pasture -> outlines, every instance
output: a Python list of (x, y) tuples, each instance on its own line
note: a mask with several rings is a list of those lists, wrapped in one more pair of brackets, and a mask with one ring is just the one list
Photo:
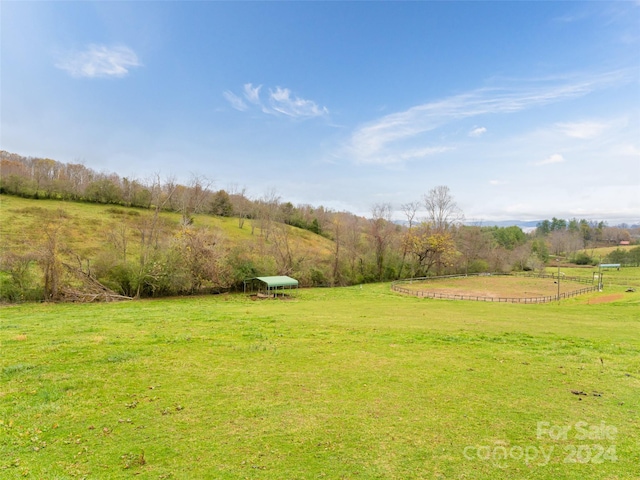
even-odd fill
[[(640, 292), (626, 293), (623, 285), (611, 285), (607, 290), (547, 304), (527, 305), (420, 299), (391, 292), (389, 283), (345, 288), (299, 290), (292, 300), (253, 301), (241, 294), (100, 304), (28, 304), (0, 308), (0, 478), (284, 479), (385, 479), (430, 478), (638, 479), (640, 454)], [(640, 278), (640, 269), (625, 270), (630, 279)], [(598, 303), (614, 294), (618, 301)]]
[(593, 285), (567, 278), (562, 277), (559, 285), (555, 278), (531, 276), (491, 275), (473, 275), (468, 277), (458, 276), (404, 282), (400, 284), (402, 288), (412, 292), (421, 292), (439, 294), (452, 297), (458, 295), (468, 298), (478, 297), (479, 298), (536, 299), (544, 297), (556, 297), (558, 293), (566, 296), (576, 291)]

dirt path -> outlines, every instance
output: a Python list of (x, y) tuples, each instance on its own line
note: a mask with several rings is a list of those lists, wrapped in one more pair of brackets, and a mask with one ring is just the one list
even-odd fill
[(618, 293), (616, 294), (612, 294), (603, 296), (596, 298), (589, 299), (587, 303), (590, 304), (596, 304), (613, 302), (621, 299), (625, 297), (622, 293)]

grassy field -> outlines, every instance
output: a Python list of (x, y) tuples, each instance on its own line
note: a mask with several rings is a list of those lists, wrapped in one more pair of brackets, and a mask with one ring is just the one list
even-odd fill
[[(602, 275), (602, 282), (605, 288), (629, 287), (634, 288), (640, 287), (640, 274), (636, 273), (640, 270), (636, 267), (624, 267), (618, 270), (614, 268), (607, 268), (601, 269), (597, 266), (593, 267), (574, 267), (560, 267), (561, 275), (569, 277), (578, 277), (593, 281), (595, 275)], [(557, 275), (557, 268), (553, 267), (548, 267), (544, 273)]]
[[(217, 479), (375, 479), (496, 479), (632, 479), (640, 476), (640, 292), (626, 294), (622, 285), (549, 305), (518, 305), (420, 299), (394, 294), (388, 284), (346, 288), (299, 290), (291, 300), (253, 301), (241, 294), (103, 304), (29, 304), (0, 308), (0, 478), (68, 479), (72, 478)], [(640, 278), (640, 269), (626, 269), (627, 276)], [(616, 295), (617, 302), (596, 303)]]

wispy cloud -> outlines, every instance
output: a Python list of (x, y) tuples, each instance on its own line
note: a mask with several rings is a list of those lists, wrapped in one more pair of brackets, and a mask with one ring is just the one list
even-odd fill
[(557, 154), (553, 154), (546, 158), (540, 161), (536, 162), (535, 161), (533, 165), (540, 166), (551, 164), (560, 163), (566, 162), (565, 161), (564, 157), (560, 154), (555, 153)]
[(129, 47), (122, 45), (110, 46), (91, 44), (85, 50), (78, 52), (74, 52), (63, 55), (55, 65), (58, 68), (66, 71), (73, 77), (97, 78), (106, 77), (123, 77), (128, 75), (130, 68), (142, 66), (135, 52)]
[(270, 91), (269, 101), (271, 106), (274, 111), (293, 117), (318, 117), (329, 113), (327, 107), (320, 107), (314, 102), (310, 100), (306, 100), (292, 95), (290, 89), (277, 87), (275, 91)]
[(248, 108), (247, 104), (243, 101), (244, 100), (233, 93), (229, 91), (225, 91), (223, 94), (224, 98), (229, 102), (234, 109), (241, 111), (246, 111)]
[(262, 86), (255, 87), (250, 83), (244, 84), (244, 95), (246, 99), (250, 102), (254, 104), (260, 104), (260, 91)]
[(553, 21), (560, 23), (570, 23), (579, 22), (588, 19), (591, 15), (591, 13), (585, 10), (577, 11), (560, 16), (553, 19)]
[(556, 124), (560, 131), (569, 137), (581, 139), (590, 139), (598, 136), (610, 127), (608, 124), (601, 122), (585, 121), (583, 122), (561, 123)]
[(231, 105), (235, 109), (243, 111), (248, 110), (249, 106), (246, 102), (256, 106), (264, 113), (274, 115), (284, 115), (295, 118), (309, 118), (327, 115), (329, 112), (327, 108), (319, 106), (316, 102), (296, 96), (288, 88), (276, 87), (274, 91), (270, 89), (265, 101), (262, 100), (261, 93), (262, 85), (254, 87), (252, 83), (248, 83), (243, 86), (243, 98), (229, 91), (225, 91), (223, 95)]
[(470, 131), (468, 135), (471, 137), (479, 137), (483, 135), (483, 134), (487, 132), (487, 129), (484, 127), (476, 127)]
[[(364, 125), (353, 132), (345, 149), (345, 154), (357, 163), (366, 164), (397, 163), (403, 161), (405, 150), (425, 147), (425, 134), (453, 122), (488, 114), (508, 114), (586, 95), (596, 90), (615, 84), (627, 81), (628, 73), (617, 71), (604, 74), (580, 78), (555, 78), (515, 82), (502, 86), (479, 89), (413, 107), (407, 110), (390, 114)], [(480, 127), (473, 130), (470, 134), (481, 135), (487, 130)]]
[(490, 185), (495, 186), (506, 185), (508, 182), (500, 180), (492, 179), (494, 180), (490, 180), (489, 183)]

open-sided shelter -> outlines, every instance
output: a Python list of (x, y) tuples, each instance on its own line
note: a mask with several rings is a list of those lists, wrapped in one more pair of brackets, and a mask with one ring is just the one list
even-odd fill
[(268, 296), (276, 296), (280, 293), (284, 294), (286, 289), (298, 288), (299, 283), (298, 280), (288, 276), (267, 276), (265, 277), (256, 277), (244, 281), (244, 292), (255, 292), (264, 294)]

